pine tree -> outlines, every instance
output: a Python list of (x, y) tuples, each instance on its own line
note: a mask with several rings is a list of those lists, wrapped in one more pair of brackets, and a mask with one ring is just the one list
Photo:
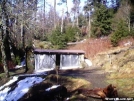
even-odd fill
[(116, 31), (112, 34), (110, 38), (113, 45), (113, 46), (117, 46), (119, 41), (124, 38), (128, 36), (129, 36), (129, 31), (127, 27), (127, 24), (124, 22), (126, 21), (120, 20), (117, 26), (117, 27)]
[(109, 35), (112, 29), (111, 30), (111, 25), (112, 21), (113, 11), (112, 10), (105, 7), (104, 5), (100, 4), (99, 6), (95, 8), (95, 11), (93, 16), (92, 29), (92, 35), (98, 37), (105, 36)]

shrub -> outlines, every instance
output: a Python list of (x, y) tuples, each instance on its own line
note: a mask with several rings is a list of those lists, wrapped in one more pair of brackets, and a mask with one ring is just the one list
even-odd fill
[(77, 41), (79, 36), (80, 30), (79, 31), (78, 27), (74, 26), (76, 27), (68, 26), (65, 28), (65, 39), (67, 42), (71, 41), (72, 42)]
[(55, 49), (60, 49), (65, 47), (66, 45), (65, 34), (61, 34), (60, 28), (58, 26), (56, 29), (51, 32), (53, 33), (49, 36), (49, 40), (52, 44), (52, 46), (53, 44)]
[(120, 20), (117, 26), (117, 28), (113, 34), (111, 35), (110, 39), (113, 46), (117, 46), (118, 42), (122, 39), (128, 36), (129, 36), (129, 32), (126, 24), (123, 20)]
[(64, 48), (67, 44), (67, 42), (72, 42), (77, 40), (78, 35), (79, 36), (78, 32), (79, 34), (79, 30), (78, 27), (67, 26), (64, 30), (64, 31), (62, 34), (61, 31), (60, 27), (58, 27), (54, 30), (53, 30), (51, 35), (49, 35), (49, 38), (48, 38), (50, 42), (51, 42), (54, 47), (52, 48), (59, 49)]
[(13, 58), (13, 62), (17, 65), (20, 65), (21, 61), (20, 57), (18, 56), (17, 56)]
[(134, 37), (134, 29), (132, 28), (131, 27), (130, 36)]

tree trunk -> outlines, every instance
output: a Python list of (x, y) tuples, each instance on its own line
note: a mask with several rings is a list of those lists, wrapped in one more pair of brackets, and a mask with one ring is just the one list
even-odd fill
[(24, 37), (25, 33), (24, 28), (24, 3), (23, 1), (23, 5), (22, 8), (23, 6), (22, 11), (22, 16), (21, 29), (21, 40), (22, 48), (26, 49), (25, 48), (25, 41)]
[(21, 43), (23, 48), (25, 48), (25, 44), (24, 35), (24, 27), (23, 22), (22, 20), (21, 27)]
[(54, 28), (56, 28), (56, 0), (54, 0)]
[(68, 6), (68, 0), (66, 0), (66, 4), (67, 12), (67, 26), (69, 22), (69, 17)]
[(75, 23), (75, 11), (74, 13), (74, 17), (72, 26), (74, 27)]
[(1, 48), (2, 56), (2, 60), (4, 71), (6, 75), (6, 77), (9, 77), (10, 76), (9, 73), (8, 67), (6, 61), (6, 55), (4, 49), (5, 48), (3, 43), (2, 41)]
[(89, 30), (88, 34), (89, 32), (89, 37), (91, 37), (91, 24), (90, 15), (89, 13), (89, 17), (88, 26), (88, 32)]
[(9, 22), (6, 6), (6, 2), (8, 1), (4, 0), (3, 0), (1, 5), (2, 11), (3, 12), (2, 15), (2, 25), (4, 26), (1, 27), (2, 31), (1, 34), (2, 32), (1, 36), (1, 40), (2, 42), (1, 47), (2, 57), (3, 67), (7, 77), (9, 77), (9, 72), (7, 64), (7, 60), (11, 60), (11, 57), (9, 43), (9, 34), (8, 27), (9, 23), (8, 20)]
[(26, 64), (25, 69), (25, 74), (28, 70), (28, 59), (29, 61), (28, 54), (28, 47), (26, 47), (25, 52), (25, 60)]
[(129, 33), (131, 29), (129, 28), (131, 27), (130, 20), (130, 16), (128, 19), (128, 27)]
[(64, 7), (62, 11), (62, 16), (61, 27), (61, 33), (63, 33), (63, 24), (64, 12)]
[(77, 26), (79, 26), (79, 20), (78, 15), (79, 17), (79, 11), (77, 11)]
[[(45, 30), (46, 25), (45, 27), (46, 23), (45, 24), (46, 17), (45, 19), (46, 14), (45, 11), (46, 13), (45, 5), (46, 7), (45, 2), (45, 0), (44, 1), (44, 30)], [(45, 33), (46, 32), (44, 32), (44, 33)]]
[[(8, 46), (9, 45), (8, 42), (8, 38), (7, 31), (6, 30), (8, 29), (4, 29), (2, 26), (1, 42), (2, 42), (1, 47), (2, 56), (2, 60), (4, 71), (6, 75), (6, 77), (9, 77), (9, 72), (7, 63), (7, 59), (10, 59), (11, 61), (11, 57), (9, 51), (10, 53), (10, 50)], [(5, 28), (6, 28), (6, 27), (5, 26)], [(8, 51), (8, 49), (9, 49), (9, 50)]]
[(9, 77), (9, 72), (7, 64), (6, 60), (7, 62), (5, 49), (4, 42), (5, 36), (3, 36), (4, 30), (3, 32), (3, 27), (1, 25), (1, 36), (0, 34), (1, 38), (1, 43), (2, 41), (1, 45), (2, 59), (2, 60), (4, 71), (6, 75), (6, 77)]
[(26, 63), (25, 70), (26, 73), (29, 69), (30, 71), (34, 68), (33, 61), (31, 61), (31, 57), (33, 48), (32, 47), (28, 47), (28, 45), (25, 50), (25, 59)]

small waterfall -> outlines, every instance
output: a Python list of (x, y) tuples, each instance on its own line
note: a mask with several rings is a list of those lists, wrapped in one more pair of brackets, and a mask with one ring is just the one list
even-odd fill
[(71, 68), (76, 67), (78, 68), (80, 64), (79, 59), (79, 55), (61, 55), (61, 59), (60, 64), (61, 69), (67, 68)]
[[(53, 70), (56, 66), (56, 54), (36, 54), (34, 55), (35, 59), (35, 72), (38, 71)], [(60, 57), (60, 69), (67, 69), (76, 68), (80, 67), (80, 60), (79, 55), (73, 55), (75, 54), (71, 55), (73, 54), (66, 55), (68, 54), (63, 55), (65, 54), (61, 54)]]
[(56, 59), (56, 55), (52, 55), (48, 54), (50, 55), (44, 54), (35, 54), (34, 58), (35, 56), (35, 71), (45, 70), (49, 70), (54, 69), (56, 64), (55, 63)]

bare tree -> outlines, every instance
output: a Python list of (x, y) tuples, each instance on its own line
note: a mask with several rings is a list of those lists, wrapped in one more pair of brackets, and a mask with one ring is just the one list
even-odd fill
[(64, 14), (64, 7), (62, 10), (62, 16), (61, 27), (61, 33), (63, 33), (63, 26)]
[(54, 0), (54, 28), (56, 28), (56, 0)]
[[(12, 2), (9, 1), (8, 3), (9, 3), (12, 9), (11, 8), (11, 13), (8, 13), (8, 14), (10, 17), (9, 21), (10, 21), (11, 26), (9, 27), (10, 33), (10, 44), (12, 48), (15, 58), (18, 57), (19, 57), (21, 61), (23, 57), (24, 58), (24, 56), (28, 56), (24, 54), (26, 53), (27, 55), (27, 47), (32, 46), (33, 33), (35, 28), (34, 24), (33, 23), (35, 20), (36, 22), (36, 16), (33, 16), (36, 14), (37, 8), (37, 0), (19, 0), (21, 1), (16, 0), (12, 0)], [(26, 64), (26, 66), (25, 71), (29, 70), (28, 69)], [(24, 59), (26, 60), (27, 60), (29, 59)]]
[[(73, 0), (73, 2), (74, 6), (73, 6), (72, 10), (74, 14), (74, 18), (73, 25), (73, 27), (76, 19), (76, 25), (78, 26), (79, 25), (78, 20), (79, 10), (80, 0)], [(77, 13), (77, 17), (76, 15)]]
[(123, 1), (122, 2), (119, 9), (118, 8), (118, 12), (116, 16), (116, 17), (119, 21), (121, 19), (125, 21), (126, 21), (126, 22), (128, 26), (128, 30), (130, 33), (130, 26), (131, 28), (130, 23), (131, 17), (130, 19), (131, 11), (131, 6), (129, 1), (127, 0), (126, 2), (125, 0)]
[[(86, 1), (86, 5), (84, 7), (85, 15), (88, 22), (88, 25), (89, 37), (91, 36), (91, 15), (90, 14), (92, 11), (93, 6), (92, 5), (89, 1)], [(88, 16), (88, 20), (87, 18)]]
[(66, 11), (67, 15), (67, 23), (69, 23), (69, 16), (68, 5), (68, 0), (66, 0), (66, 4), (67, 12)]
[(9, 77), (9, 72), (7, 64), (7, 60), (12, 57), (7, 55), (10, 55), (9, 40), (9, 33), (8, 28), (9, 22), (7, 21), (9, 21), (8, 17), (7, 4), (7, 0), (3, 0), (1, 3), (2, 14), (2, 18), (1, 33), (1, 43), (2, 41), (1, 48), (2, 56), (3, 58), (2, 59), (3, 67), (7, 77)]
[(130, 20), (131, 8), (130, 3), (131, 2), (127, 1), (124, 3), (124, 7), (122, 9), (123, 14), (126, 18), (128, 26), (128, 29), (130, 33)]

